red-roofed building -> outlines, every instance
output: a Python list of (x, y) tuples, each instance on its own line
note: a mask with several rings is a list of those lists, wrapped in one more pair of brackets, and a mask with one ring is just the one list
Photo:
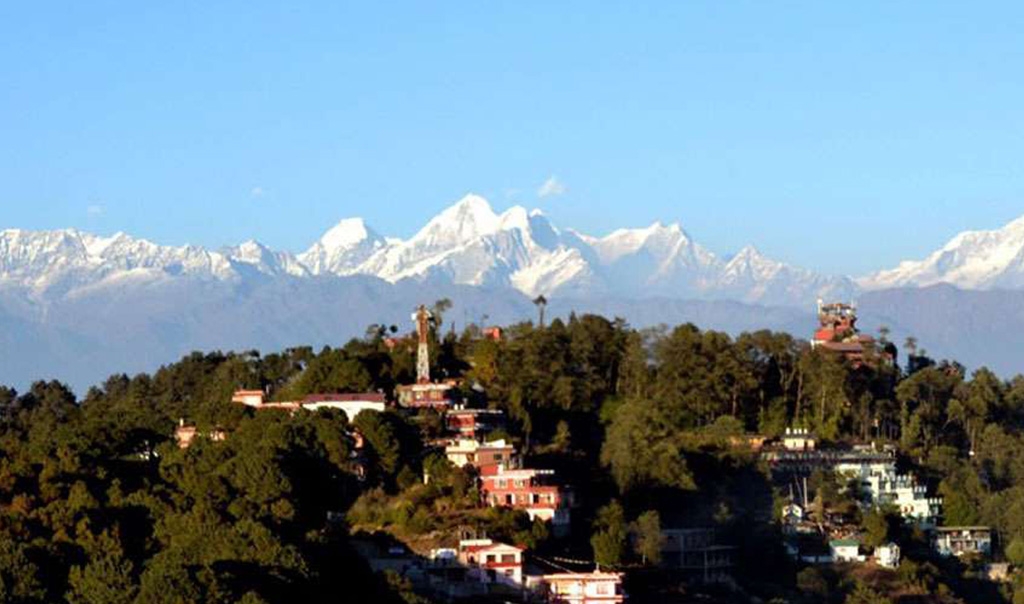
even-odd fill
[(445, 427), (451, 432), (457, 433), (460, 437), (469, 438), (477, 438), (482, 437), (496, 429), (503, 428), (505, 424), (505, 416), (503, 411), (490, 409), (453, 409), (445, 412)]
[(856, 307), (850, 304), (840, 303), (823, 304), (819, 299), (818, 308), (818, 314), (820, 326), (815, 332), (811, 342), (812, 348), (820, 348), (840, 354), (855, 365), (863, 363), (867, 354), (874, 351), (876, 341), (871, 336), (860, 334), (856, 326), (857, 319)]
[(485, 503), (492, 507), (507, 507), (526, 510), (531, 520), (539, 519), (550, 522), (557, 532), (567, 528), (570, 521), (570, 508), (572, 504), (572, 496), (571, 491), (558, 484), (553, 470), (524, 469), (509, 470), (497, 465), (493, 472), (482, 472), (482, 493)]
[(459, 542), (458, 558), (461, 563), (470, 568), (469, 578), (485, 583), (500, 583), (519, 588), (523, 582), (523, 575), (522, 570), (524, 549), (513, 546), (494, 542), (489, 539), (473, 539)]

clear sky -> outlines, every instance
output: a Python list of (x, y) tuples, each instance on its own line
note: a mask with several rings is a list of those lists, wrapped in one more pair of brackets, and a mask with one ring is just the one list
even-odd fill
[[(1024, 213), (1024, 2), (763, 2), (746, 2), (147, 2), (0, 2), (0, 227), (49, 228), (73, 226), (105, 234), (121, 230), (162, 243), (232, 244), (253, 237), (277, 248), (301, 251), (341, 217), (359, 215), (387, 236), (408, 236), (430, 216), (471, 190), (489, 197), (498, 210), (515, 203), (544, 209), (556, 223), (594, 234), (655, 221), (680, 221), (696, 240), (723, 254), (752, 242), (769, 255), (817, 270), (857, 274), (929, 252), (961, 229), (996, 227)], [(556, 184), (539, 197), (541, 185), (553, 176)]]

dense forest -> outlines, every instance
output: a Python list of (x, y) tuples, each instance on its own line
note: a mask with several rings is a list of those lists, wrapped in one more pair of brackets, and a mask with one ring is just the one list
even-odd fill
[[(23, 393), (0, 387), (0, 602), (136, 603), (430, 601), (395, 574), (373, 575), (351, 545), (356, 535), (386, 534), (416, 549), (451, 542), (457, 529), (468, 526), (528, 547), (539, 555), (588, 560), (626, 572), (626, 588), (634, 602), (687, 602), (699, 593), (709, 601), (878, 603), (889, 602), (1024, 602), (1024, 583), (981, 584), (979, 563), (936, 559), (917, 532), (882, 509), (861, 514), (865, 532), (875, 540), (897, 540), (906, 554), (899, 570), (884, 574), (801, 567), (786, 558), (775, 519), (784, 493), (770, 482), (760, 457), (735, 443), (742, 434), (780, 435), (789, 426), (807, 427), (827, 442), (884, 442), (898, 445), (900, 464), (926, 478), (929, 488), (943, 497), (946, 524), (992, 526), (998, 536), (996, 557), (1024, 566), (1024, 400), (1024, 376), (1007, 381), (982, 368), (969, 375), (954, 361), (935, 362), (905, 344), (906, 358), (891, 358), (883, 333), (875, 357), (855, 365), (783, 333), (759, 332), (732, 336), (691, 326), (638, 330), (621, 321), (590, 315), (507, 326), (500, 339), (484, 338), (476, 325), (457, 331), (440, 321), (431, 336), (433, 375), (462, 379), (470, 404), (504, 410), (511, 421), (502, 435), (516, 443), (532, 463), (570, 477), (582, 507), (573, 511), (571, 534), (562, 539), (521, 513), (482, 507), (473, 471), (455, 468), (433, 447), (442, 426), (434, 411), (365, 413), (351, 419), (338, 412), (261, 413), (229, 402), (236, 388), (264, 389), (280, 400), (321, 392), (381, 391), (393, 398), (396, 385), (414, 381), (415, 341), (381, 325), (338, 348), (295, 348), (275, 353), (194, 353), (149, 375), (115, 375), (78, 398), (61, 383), (40, 381)], [(658, 566), (660, 528), (712, 525), (738, 549), (733, 585), (697, 587)], [(200, 437), (189, 449), (178, 449), (173, 433), (180, 420), (229, 434), (223, 442)], [(352, 428), (364, 437), (368, 460), (361, 474), (352, 466)], [(819, 497), (847, 498), (842, 489), (819, 485)]]

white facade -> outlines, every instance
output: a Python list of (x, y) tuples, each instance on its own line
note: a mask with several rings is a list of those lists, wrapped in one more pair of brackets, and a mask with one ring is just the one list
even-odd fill
[(502, 439), (485, 443), (472, 439), (456, 439), (446, 446), (445, 453), (448, 460), (458, 467), (488, 465), (499, 465), (506, 469), (512, 469), (514, 465), (515, 450), (513, 446)]
[(509, 545), (494, 542), (489, 539), (462, 540), (459, 545), (458, 554), (459, 561), (470, 568), (469, 578), (484, 583), (496, 583), (519, 587), (523, 585), (522, 563), (523, 549)]
[(962, 556), (968, 554), (988, 555), (991, 553), (992, 533), (991, 528), (980, 526), (970, 527), (942, 527), (936, 530), (934, 538), (934, 546), (938, 553), (944, 556)]
[(846, 462), (837, 464), (835, 468), (836, 472), (858, 480), (866, 491), (871, 503), (878, 505), (894, 505), (905, 519), (912, 520), (925, 527), (935, 526), (941, 511), (942, 498), (928, 497), (926, 486), (918, 484), (915, 476), (897, 474), (895, 459), (857, 462)]
[(787, 428), (782, 441), (785, 449), (792, 451), (813, 451), (816, 447), (816, 439), (807, 429), (797, 428)]
[(830, 549), (832, 558), (834, 562), (863, 562), (866, 558), (859, 553), (860, 547), (859, 543), (853, 541), (840, 540), (830, 542)]
[(265, 394), (263, 391), (257, 390), (237, 390), (232, 397), (232, 402), (243, 404), (249, 406), (258, 407), (264, 404)]
[(344, 400), (334, 401), (329, 400), (304, 403), (302, 404), (302, 408), (313, 411), (324, 409), (334, 409), (343, 411), (350, 422), (354, 420), (357, 415), (364, 411), (368, 411), (382, 413), (385, 409), (385, 403), (380, 401), (360, 400)]
[(541, 579), (542, 584), (546, 586), (548, 601), (558, 604), (603, 604), (624, 602), (625, 598), (622, 588), (622, 573), (595, 572), (593, 573), (565, 573), (549, 575), (544, 575)]
[(885, 568), (894, 569), (898, 567), (900, 563), (901, 555), (900, 549), (895, 543), (890, 543), (876, 548), (874, 554), (875, 562), (880, 566)]

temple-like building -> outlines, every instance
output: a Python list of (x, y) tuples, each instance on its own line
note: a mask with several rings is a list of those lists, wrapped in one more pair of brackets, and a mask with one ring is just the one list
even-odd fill
[(857, 318), (855, 305), (837, 302), (826, 304), (819, 300), (818, 307), (819, 329), (815, 332), (811, 342), (812, 348), (820, 348), (835, 352), (842, 355), (848, 360), (856, 364), (862, 363), (866, 355), (873, 351), (875, 346), (875, 339), (871, 336), (860, 333), (856, 326)]

